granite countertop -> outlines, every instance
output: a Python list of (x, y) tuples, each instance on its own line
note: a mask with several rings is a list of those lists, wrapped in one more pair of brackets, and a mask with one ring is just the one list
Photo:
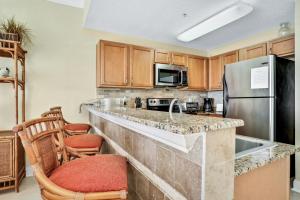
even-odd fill
[(275, 143), (278, 145), (264, 149), (258, 151), (242, 157), (235, 160), (235, 176), (239, 176), (243, 174), (247, 173), (255, 169), (263, 166), (273, 162), (274, 161), (285, 158), (300, 151), (300, 148), (297, 148), (293, 145), (286, 144), (280, 143)]
[(201, 115), (218, 115), (222, 116), (223, 114), (224, 113), (219, 111), (215, 111), (209, 112), (200, 111), (196, 114)]
[(206, 116), (185, 114), (173, 113), (173, 121), (170, 117), (169, 112), (163, 112), (132, 108), (122, 107), (112, 107), (108, 108), (92, 106), (87, 106), (87, 109), (96, 112), (98, 112), (115, 116), (134, 122), (153, 127), (174, 133), (183, 135), (204, 132), (236, 127), (243, 126), (244, 124), (243, 120), (235, 119), (223, 118)]

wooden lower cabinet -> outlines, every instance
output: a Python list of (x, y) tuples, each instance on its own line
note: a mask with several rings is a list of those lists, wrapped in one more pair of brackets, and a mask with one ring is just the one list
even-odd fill
[(273, 40), (268, 43), (269, 49), (269, 54), (273, 54), (282, 57), (288, 57), (294, 55), (295, 51), (295, 40), (294, 35), (289, 35), (291, 36), (284, 37), (274, 40)]
[(254, 58), (264, 56), (268, 55), (267, 54), (267, 43), (264, 43), (260, 44), (252, 46), (245, 48), (239, 50), (239, 59), (240, 61)]
[(208, 88), (208, 68), (207, 63), (208, 65), (207, 59), (205, 58), (194, 56), (189, 56), (188, 59), (188, 88), (194, 90), (201, 90), (206, 91)]
[(278, 160), (259, 168), (253, 170), (247, 173), (240, 176), (235, 177), (234, 200), (290, 200), (290, 160), (289, 158), (290, 157)]
[(150, 48), (141, 47), (135, 46), (131, 46), (130, 49), (130, 77), (131, 77), (130, 81), (130, 85), (133, 87), (140, 87), (149, 88), (153, 87), (153, 66), (154, 50)]
[(24, 150), (19, 137), (16, 134), (11, 131), (0, 131), (0, 191), (5, 190), (14, 189), (18, 192), (19, 185), (21, 181), (25, 176), (25, 155)]
[(209, 60), (209, 90), (222, 90), (223, 88), (222, 79), (224, 72), (224, 68), (222, 64), (222, 57), (220, 56), (214, 56), (216, 57), (211, 57)]
[(126, 87), (128, 84), (129, 57), (129, 46), (125, 44), (107, 41), (102, 41), (98, 44), (97, 49), (97, 87), (101, 87), (101, 86), (105, 87), (109, 86), (110, 87)]

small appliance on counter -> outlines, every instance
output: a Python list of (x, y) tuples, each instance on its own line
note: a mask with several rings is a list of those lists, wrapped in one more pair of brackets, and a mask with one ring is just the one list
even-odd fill
[(195, 114), (200, 111), (199, 107), (199, 103), (197, 102), (186, 102), (182, 104), (183, 108), (183, 112), (189, 113), (192, 114), (196, 113)]
[(204, 98), (204, 102), (203, 109), (204, 112), (213, 112), (213, 98)]
[(140, 97), (136, 97), (135, 100), (135, 108), (142, 108), (142, 101)]

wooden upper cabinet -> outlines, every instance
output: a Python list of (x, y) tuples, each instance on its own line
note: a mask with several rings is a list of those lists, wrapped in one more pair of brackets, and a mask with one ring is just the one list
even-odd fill
[(172, 60), (171, 58), (171, 64), (183, 66), (186, 66), (187, 64), (187, 55), (179, 53), (172, 53), (172, 58), (171, 56)]
[(162, 50), (155, 50), (155, 57), (154, 59), (155, 63), (169, 64), (171, 63), (171, 59), (170, 52)]
[(268, 43), (269, 47), (269, 54), (274, 54), (278, 56), (284, 57), (286, 56), (290, 56), (294, 55), (295, 51), (295, 42), (294, 35), (292, 35), (285, 37), (281, 38), (271, 41)]
[(239, 50), (239, 60), (245, 60), (254, 58), (264, 56), (268, 55), (267, 54), (267, 44), (265, 43), (261, 43), (263, 44), (260, 44), (245, 48)]
[(129, 53), (129, 46), (125, 44), (107, 41), (100, 41), (100, 48), (98, 44), (97, 51), (97, 55), (98, 53), (97, 59), (101, 58), (97, 62), (97, 87), (105, 86), (116, 87), (124, 87), (128, 85)]
[(207, 90), (208, 88), (208, 74), (207, 59), (205, 58), (194, 56), (188, 56), (188, 88), (190, 89), (203, 90)]
[(187, 55), (185, 54), (172, 52), (161, 50), (155, 50), (154, 62), (157, 63), (168, 64), (172, 64), (176, 65), (185, 66), (187, 65)]
[(223, 88), (222, 80), (224, 72), (224, 68), (222, 64), (222, 56), (217, 56), (209, 58), (209, 90), (222, 90)]
[(238, 56), (238, 51), (231, 51), (233, 52), (226, 53), (222, 55), (222, 65), (230, 64), (233, 63), (238, 62), (239, 57)]
[(136, 87), (153, 87), (153, 68), (154, 54), (154, 50), (150, 48), (141, 47), (135, 46), (130, 46), (130, 70), (131, 82), (131, 86)]

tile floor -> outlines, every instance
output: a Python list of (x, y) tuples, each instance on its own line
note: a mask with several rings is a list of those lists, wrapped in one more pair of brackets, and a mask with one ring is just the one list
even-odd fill
[[(27, 177), (29, 178), (25, 178), (21, 185), (19, 194), (12, 191), (4, 192), (0, 192), (0, 199), (3, 200), (40, 200), (39, 188), (38, 188), (33, 177)], [(300, 200), (300, 195), (299, 193), (291, 192), (291, 200)]]

